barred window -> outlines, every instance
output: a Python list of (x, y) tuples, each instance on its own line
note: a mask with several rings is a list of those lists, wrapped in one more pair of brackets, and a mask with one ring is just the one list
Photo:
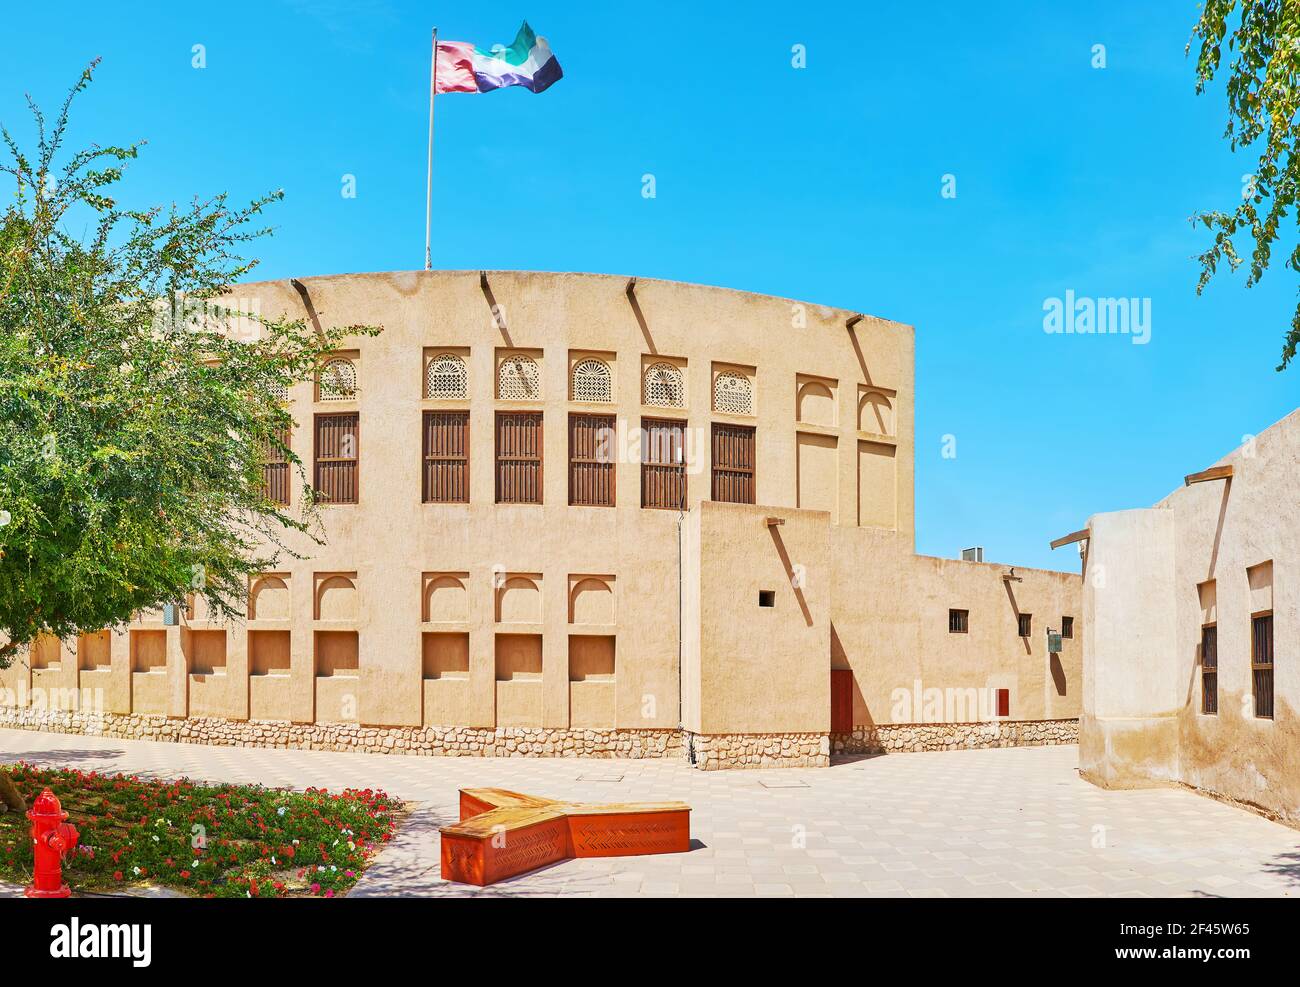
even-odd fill
[(1252, 616), (1252, 672), (1255, 714), (1257, 718), (1274, 718), (1274, 656), (1273, 615), (1269, 613)]
[(748, 504), (755, 504), (755, 429), (752, 427), (712, 423), (712, 501)]
[(964, 609), (949, 609), (949, 633), (959, 633), (963, 634), (968, 633), (968, 627), (969, 611)]
[(652, 365), (645, 370), (643, 378), (643, 403), (648, 406), (681, 408), (685, 406), (685, 391), (683, 375), (679, 368), (671, 364), (660, 362)]
[(600, 360), (588, 359), (580, 362), (573, 368), (571, 400), (578, 401), (605, 403), (612, 403), (613, 399), (612, 375), (609, 366)]
[(541, 413), (533, 412), (498, 413), (496, 420), (496, 503), (542, 504), (543, 439), (542, 434), (543, 418)]
[(569, 504), (575, 506), (615, 506), (615, 477), (614, 446), (616, 442), (616, 421), (614, 416), (571, 414), (569, 420)]
[(719, 412), (742, 415), (753, 415), (753, 405), (752, 383), (747, 376), (732, 371), (724, 371), (717, 374), (714, 383), (714, 410)]
[(290, 466), (285, 450), (290, 444), (290, 429), (286, 427), (276, 430), (275, 436), (264, 441), (263, 496), (268, 500), (278, 505), (285, 506), (289, 505), (289, 492)]
[(1032, 621), (1032, 614), (1023, 613), (1018, 615), (1018, 635), (1023, 638), (1031, 637)]
[(332, 504), (354, 504), (358, 502), (359, 420), (355, 413), (318, 415), (315, 420), (315, 456), (314, 485), (321, 502)]
[(1073, 639), (1073, 632), (1074, 622), (1072, 616), (1062, 616), (1061, 638), (1066, 639)]
[(348, 400), (355, 398), (357, 390), (357, 373), (355, 365), (350, 360), (343, 358), (337, 358), (326, 361), (318, 373), (317, 398), (321, 402)]
[(426, 503), (469, 503), (469, 411), (426, 411), (423, 416), (423, 463), (422, 500)]
[(1202, 682), (1202, 712), (1206, 714), (1217, 714), (1217, 625), (1207, 625), (1202, 627), (1201, 650)]
[(537, 400), (540, 396), (540, 373), (535, 361), (525, 355), (512, 355), (501, 361), (498, 372), (498, 398), (502, 400)]
[(650, 418), (642, 419), (642, 444), (641, 465), (642, 508), (684, 510), (686, 494), (685, 422)]
[(426, 399), (465, 399), (468, 395), (467, 369), (464, 362), (459, 356), (445, 352), (430, 359), (426, 372)]

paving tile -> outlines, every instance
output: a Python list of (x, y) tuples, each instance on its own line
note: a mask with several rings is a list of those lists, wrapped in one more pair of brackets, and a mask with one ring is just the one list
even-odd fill
[[(887, 755), (809, 772), (700, 772), (672, 760), (617, 760), (439, 758), (201, 746), (0, 730), (0, 758), (146, 775), (297, 787), (379, 787), (414, 805), (415, 811), (354, 889), (353, 894), (492, 897), (763, 896), (827, 897), (1300, 896), (1300, 833), (1238, 809), (1177, 789), (1106, 791), (1077, 777), (1077, 748), (1067, 746)], [(571, 860), (482, 890), (441, 880), (437, 828), (457, 819), (459, 787), (500, 787), (578, 801), (684, 800), (692, 805), (693, 851), (683, 855)], [(0, 898), (21, 893), (21, 888), (0, 885)], [(1104, 848), (1092, 845), (1097, 832), (1104, 833)], [(803, 786), (769, 788), (794, 781)]]

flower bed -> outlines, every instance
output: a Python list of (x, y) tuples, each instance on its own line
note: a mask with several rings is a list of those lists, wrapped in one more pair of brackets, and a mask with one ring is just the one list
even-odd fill
[[(187, 779), (164, 781), (67, 769), (42, 769), (22, 763), (11, 767), (12, 778), (30, 806), (43, 788), (51, 788), (80, 832), (79, 848), (64, 861), (64, 878), (74, 892), (124, 890), (133, 885), (159, 885), (203, 897), (339, 897), (352, 887), (381, 844), (389, 840), (404, 809), (381, 791), (348, 789), (336, 794), (319, 788), (299, 792), (255, 786), (198, 784)], [(21, 812), (0, 813), (0, 878), (23, 884), (30, 883), (32, 864), (30, 823)]]

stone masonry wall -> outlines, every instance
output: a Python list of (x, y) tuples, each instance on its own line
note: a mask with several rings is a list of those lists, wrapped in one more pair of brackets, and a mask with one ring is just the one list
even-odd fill
[(440, 727), (370, 727), (351, 724), (299, 724), (280, 721), (240, 721), (215, 718), (174, 719), (156, 715), (71, 712), (0, 706), (0, 727), (134, 739), (215, 745), (402, 754), (422, 756), (542, 756), (606, 758), (642, 758), (682, 756), (680, 732), (670, 729), (631, 730)]
[(830, 740), (827, 734), (807, 733), (783, 734), (723, 734), (709, 735), (688, 733), (686, 737), (687, 750), (693, 752), (696, 766), (702, 770), (734, 768), (807, 767), (827, 767), (830, 763)]
[(1078, 719), (1073, 719), (1034, 721), (998, 721), (957, 724), (888, 724), (857, 728), (850, 732), (830, 734), (832, 754), (877, 754), (884, 753), (1073, 744), (1078, 742)]
[(687, 757), (691, 751), (699, 769), (829, 766), (831, 755), (843, 755), (1064, 744), (1077, 743), (1078, 720), (1017, 721), (959, 724), (892, 724), (856, 729), (850, 733), (754, 734), (701, 735), (670, 729), (643, 730), (438, 727), (372, 727), (350, 724), (299, 724), (280, 721), (240, 721), (215, 718), (174, 719), (158, 715), (58, 711), (34, 707), (0, 706), (0, 727), (145, 740), (231, 746), (405, 754), (421, 756), (644, 758)]

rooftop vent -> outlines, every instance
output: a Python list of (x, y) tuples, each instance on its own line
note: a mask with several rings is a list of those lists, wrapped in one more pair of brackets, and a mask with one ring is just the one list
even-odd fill
[(984, 562), (984, 548), (981, 546), (962, 549), (961, 558), (963, 561)]

